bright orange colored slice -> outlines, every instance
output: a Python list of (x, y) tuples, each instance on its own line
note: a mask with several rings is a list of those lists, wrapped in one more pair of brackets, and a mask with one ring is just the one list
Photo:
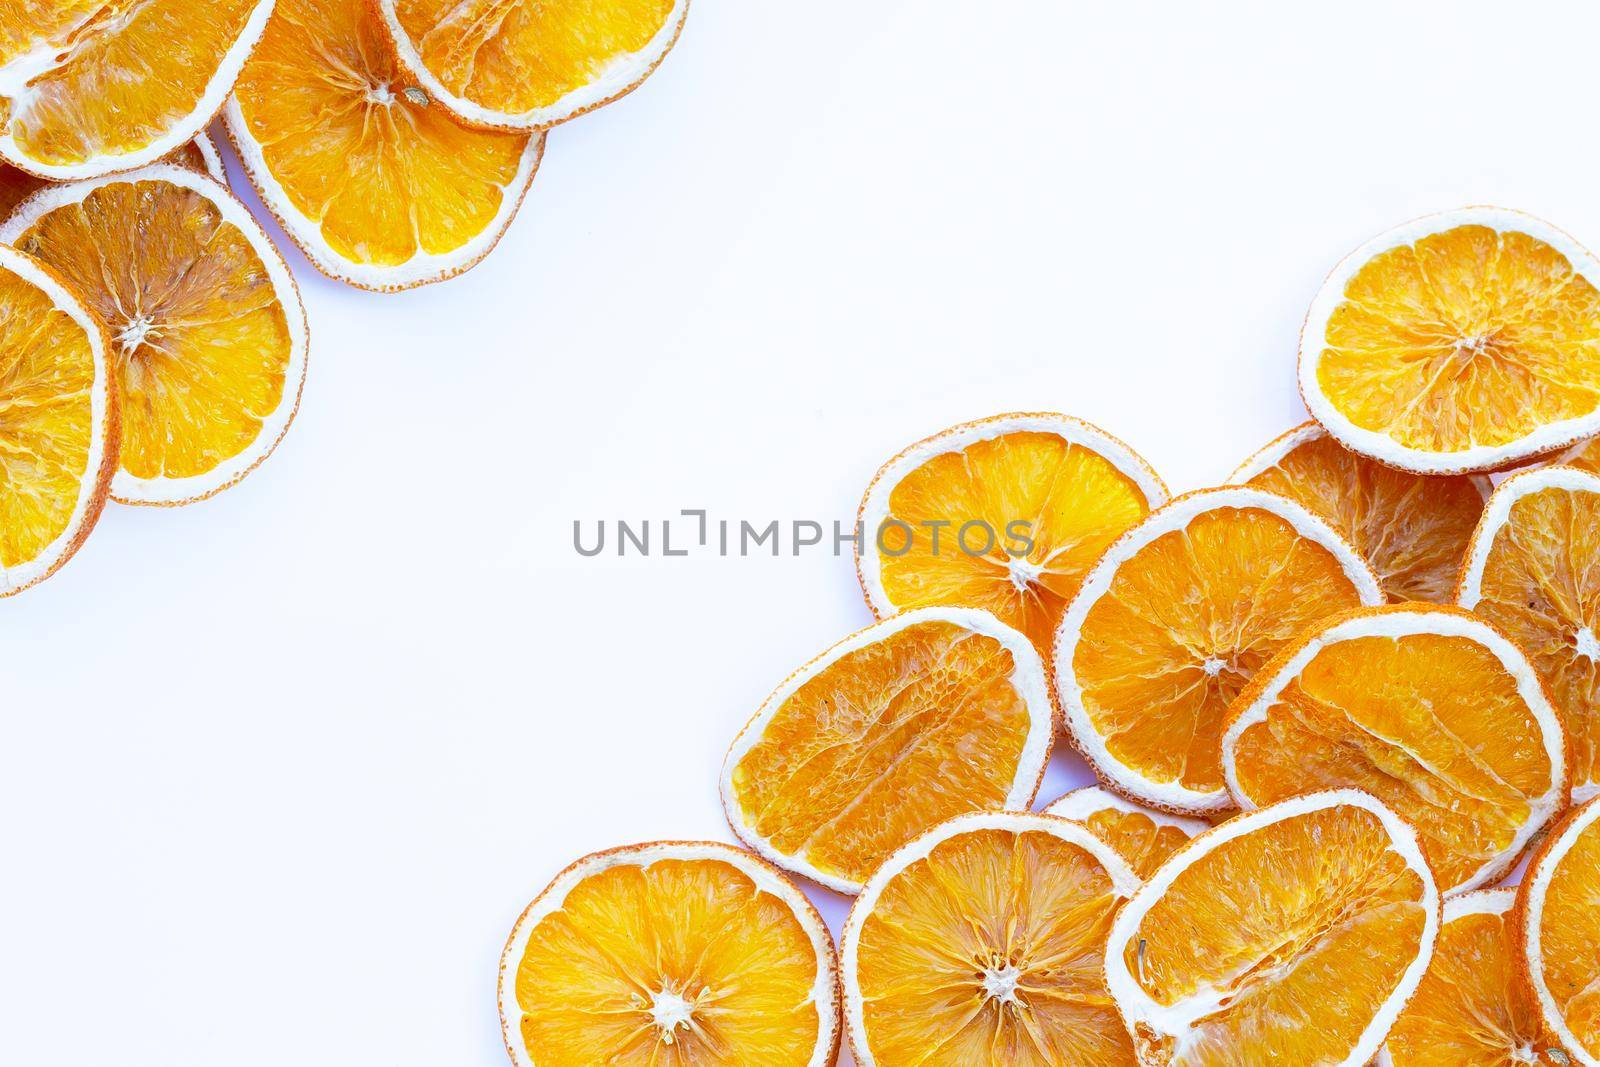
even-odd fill
[(1174, 853), (1191, 839), (1212, 827), (1203, 820), (1182, 817), (1144, 807), (1100, 787), (1086, 787), (1068, 793), (1043, 809), (1043, 813), (1081, 823), (1114, 848), (1140, 878), (1147, 878)]
[(962, 424), (913, 445), (881, 467), (861, 505), (856, 553), (858, 575), (872, 610), (882, 619), (907, 608), (935, 605), (977, 606), (1028, 635), (1047, 657), (1062, 612), (1092, 566), (1111, 543), (1166, 499), (1166, 488), (1151, 468), (1125, 445), (1091, 425), (1063, 415), (1013, 414)]
[(12, 595), (49, 577), (80, 547), (100, 515), (116, 465), (118, 441), (117, 411), (103, 330), (82, 302), (36, 261), (0, 245), (0, 597)]
[(1580, 802), (1600, 793), (1600, 619), (1600, 477), (1569, 467), (1549, 467), (1517, 474), (1501, 484), (1492, 498), (1462, 574), (1458, 602), (1503, 629), (1527, 654), (1550, 690), (1571, 739), (1574, 793)]
[(1600, 264), (1566, 234), (1529, 215), (1493, 208), (1471, 208), (1418, 219), (1369, 241), (1336, 267), (1313, 302), (1301, 336), (1300, 388), (1313, 417), (1349, 448), (1395, 467), (1426, 475), (1496, 470), (1564, 447), (1600, 430)]
[(1120, 912), (1107, 942), (1106, 963), (1109, 989), (1134, 1036), (1141, 1064), (1165, 1067), (1236, 1067), (1265, 1064), (1361, 1067), (1375, 1054), (1430, 964), (1440, 922), (1440, 897), (1413, 831), (1396, 815), (1366, 794), (1349, 790), (1313, 794), (1234, 818), (1189, 844), (1157, 872)]
[(269, 0), (0, 0), (0, 158), (35, 175), (59, 181), (89, 178), (154, 163), (197, 136), (220, 109), (274, 7)]
[(111, 487), (115, 500), (142, 504), (182, 504), (205, 498), (241, 480), (273, 450), (294, 416), (305, 372), (307, 340), (305, 313), (287, 266), (246, 209), (223, 186), (186, 168), (162, 164), (133, 173), (51, 187), (30, 198), (0, 229), (0, 238), (39, 258), (76, 288), (111, 333), (123, 428), (120, 468)]
[(255, 55), (246, 66), (225, 111), (228, 131), (261, 198), (312, 262), (331, 277), (365, 288), (389, 292), (456, 276), (482, 260), (507, 229), (531, 183), (543, 150), (543, 135), (489, 131), (467, 127), (403, 70), (369, 0), (280, 0)]
[(1569, 802), (1569, 763), (1561, 724), (1527, 657), (1498, 631), (1480, 619), (1452, 607), (1397, 605), (1348, 613), (1313, 629), (1262, 669), (1232, 707), (1223, 738), (1223, 764), (1233, 796), (1243, 808), (1262, 806), (1318, 789), (1356, 787), (1379, 798), (1412, 824), (1446, 894), (1488, 886), (1505, 874), (1534, 837)]
[(547, 127), (611, 102), (636, 88), (662, 61), (675, 42), (688, 12), (688, 0), (376, 0), (376, 6), (406, 68), (430, 94), (468, 121), (481, 126), (522, 129)]
[(1055, 652), (1055, 685), (1073, 741), (1109, 785), (1128, 796), (1171, 811), (1202, 813), (1228, 809), (1219, 752), (1223, 716), (1230, 702), (1263, 664), (1314, 622), (1354, 606), (1382, 601), (1377, 579), (1355, 550), (1324, 522), (1287, 498), (1252, 488), (1232, 487), (1187, 494), (1158, 510), (1113, 545), (1083, 585), (1061, 622)]
[(777, 869), (745, 852), (717, 843), (657, 842), (591, 854), (560, 873), (519, 918), (503, 954), (499, 978), (500, 1013), (505, 1044), (517, 1067), (554, 1067), (601, 1063), (625, 1067), (712, 1067), (736, 1064), (819, 1067), (832, 1063), (839, 1043), (837, 973), (831, 940), (815, 908)]
[(1569, 466), (1592, 473), (1600, 474), (1600, 436), (1580, 442), (1557, 456), (1553, 462), (1558, 465)]
[(1049, 756), (1053, 716), (1043, 665), (1027, 637), (974, 609), (929, 608), (898, 615), (851, 636), (794, 673), (763, 705), (734, 742), (724, 766), (721, 788), (729, 823), (741, 839), (773, 862), (842, 892), (854, 893), (891, 852), (926, 830), (957, 815), (984, 810), (1025, 810), (1033, 801)]
[(1550, 835), (1530, 864), (1519, 891), (1517, 916), (1520, 963), (1544, 1025), (1555, 1034), (1572, 1061), (1585, 1067), (1600, 1067), (1600, 798), (1593, 799), (1567, 817)]
[(1114, 914), (1140, 882), (1114, 850), (1081, 825), (1047, 816), (1012, 813), (987, 813), (961, 817), (939, 827), (896, 852), (872, 878), (852, 908), (841, 936), (841, 970), (847, 1034), (859, 1067), (1136, 1067), (1131, 1043), (1106, 990), (1102, 954)]
[(1390, 601), (1449, 602), (1453, 596), (1466, 549), (1490, 491), (1489, 481), (1481, 476), (1427, 477), (1397, 470), (1347, 450), (1312, 421), (1282, 435), (1244, 463), (1229, 479), (1231, 483), (1252, 485), (1289, 497), (1329, 522), (1372, 565)]
[(1463, 894), (1445, 902), (1441, 930), (1430, 969), (1389, 1036), (1377, 1067), (1559, 1067), (1566, 1059), (1542, 1025), (1533, 997), (1519, 974), (1519, 948), (1511, 913), (1516, 897), (1516, 889), (1494, 889)]
[[(163, 160), (207, 174), (219, 182), (226, 183), (226, 177), (221, 158), (209, 135), (203, 132), (193, 141), (180, 147)], [(10, 214), (20, 203), (35, 192), (51, 183), (8, 164), (0, 163), (0, 221)]]

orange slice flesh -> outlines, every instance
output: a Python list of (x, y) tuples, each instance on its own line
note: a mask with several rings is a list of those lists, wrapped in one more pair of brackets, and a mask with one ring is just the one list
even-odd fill
[(472, 129), (453, 116), (403, 71), (367, 0), (280, 0), (255, 55), (246, 66), (225, 111), (227, 127), (246, 170), (265, 203), (316, 267), (335, 278), (370, 290), (397, 290), (459, 275), (487, 255), (512, 220), (531, 182), (543, 149), (543, 136)]
[(1266, 666), (1231, 709), (1223, 740), (1223, 761), (1231, 792), (1242, 807), (1262, 806), (1317, 789), (1355, 787), (1377, 796), (1415, 827), (1443, 891), (1454, 893), (1489, 885), (1508, 871), (1532, 838), (1568, 802), (1569, 768), (1561, 725), (1527, 658), (1509, 640), (1478, 618), (1453, 608), (1397, 605), (1355, 612), (1327, 621)]
[(1383, 599), (1376, 578), (1351, 547), (1321, 520), (1288, 499), (1255, 489), (1234, 487), (1186, 494), (1157, 511), (1113, 546), (1084, 584), (1061, 623), (1055, 653), (1056, 687), (1073, 741), (1107, 782), (1124, 794), (1164, 809), (1198, 813), (1229, 808), (1220, 762), (1221, 727), (1228, 704), (1263, 664), (1307, 627), (1330, 614)]
[[(29, 196), (51, 183), (10, 165), (0, 163), (0, 221), (7, 216)], [(225, 180), (220, 158), (206, 135), (202, 134), (197, 140), (181, 146), (163, 161), (186, 167), (197, 172), (207, 174), (220, 182)]]
[(1463, 572), (1458, 602), (1504, 630), (1529, 656), (1552, 695), (1571, 740), (1574, 793), (1580, 802), (1600, 792), (1600, 610), (1600, 477), (1571, 468), (1551, 467), (1519, 474), (1503, 482), (1492, 499)]
[(1443, 923), (1430, 968), (1387, 1040), (1380, 1067), (1520, 1067), (1561, 1064), (1563, 1056), (1543, 1027), (1531, 993), (1520, 980), (1517, 964), (1517, 938), (1510, 914), (1517, 895), (1513, 888), (1471, 892), (1445, 902)]
[(1600, 266), (1567, 236), (1533, 217), (1493, 208), (1474, 208), (1420, 219), (1370, 241), (1336, 268), (1314, 301), (1301, 338), (1300, 390), (1315, 418), (1348, 447), (1402, 469), (1437, 474), (1492, 470), (1560, 448), (1600, 430), (1600, 289)]
[(1043, 813), (1082, 824), (1117, 851), (1140, 879), (1147, 878), (1165, 861), (1192, 838), (1211, 828), (1204, 820), (1186, 818), (1146, 808), (1099, 787), (1088, 787), (1070, 792), (1043, 809)]
[(377, 7), (406, 67), (428, 91), (469, 122), (490, 127), (519, 128), (547, 127), (610, 102), (632, 90), (654, 70), (674, 43), (688, 11), (688, 0), (378, 0)]
[(281, 258), (243, 206), (216, 182), (181, 167), (158, 165), (132, 174), (51, 187), (32, 198), (0, 228), (0, 238), (41, 259), (81, 293), (111, 334), (123, 425), (121, 467), (112, 485), (113, 498), (129, 503), (178, 504), (201, 499), (237, 482), (272, 451), (293, 417), (305, 371), (306, 323), (298, 293)]
[(0, 247), (0, 596), (9, 596), (50, 576), (77, 550), (96, 522), (105, 501), (117, 453), (116, 408), (102, 330), (82, 303), (36, 262), (11, 249)]
[(1489, 492), (1488, 480), (1478, 477), (1425, 477), (1396, 470), (1345, 449), (1316, 423), (1308, 423), (1278, 438), (1240, 467), (1228, 481), (1274, 491), (1297, 502), (1332, 525), (1372, 565), (1389, 600), (1448, 603), (1453, 597), (1463, 558)]
[(1558, 456), (1554, 462), (1560, 465), (1569, 466), (1592, 473), (1600, 474), (1600, 438), (1592, 438), (1579, 443)]
[(0, 7), (0, 158), (32, 173), (59, 181), (87, 178), (151, 164), (199, 134), (219, 109), (271, 12), (272, 0), (56, 0), (16, 0)]
[(740, 838), (774, 862), (842, 892), (854, 893), (890, 853), (932, 826), (970, 811), (1028, 808), (1049, 758), (1052, 711), (1042, 662), (1026, 637), (973, 609), (932, 608), (911, 611), (861, 631), (797, 671), (771, 696), (733, 743), (720, 786), (730, 823)]
[(1517, 919), (1521, 971), (1533, 993), (1543, 1024), (1557, 1037), (1568, 1056), (1583, 1067), (1600, 1067), (1600, 797), (1573, 812), (1551, 833), (1531, 863), (1518, 894)]
[(708, 1067), (719, 1064), (770, 1064), (776, 1067), (821, 1067), (832, 1062), (839, 1041), (837, 971), (827, 930), (812, 906), (775, 868), (737, 849), (716, 843), (660, 842), (592, 854), (561, 873), (518, 919), (501, 962), (499, 990), (503, 1037), (517, 1067), (599, 1063), (628, 1067)]
[(1112, 849), (1081, 826), (1049, 816), (993, 812), (954, 819), (897, 852), (870, 881), (848, 916), (841, 938), (841, 968), (847, 1030), (857, 1063), (864, 1067), (967, 1067), (979, 1063), (1002, 1067), (1134, 1067), (1130, 1040), (1107, 994), (1101, 959), (1113, 915), (1139, 881)]
[(856, 567), (869, 603), (880, 619), (914, 606), (953, 605), (981, 608), (1029, 636), (1047, 657), (1060, 615), (1092, 566), (1117, 537), (1166, 500), (1166, 488), (1144, 461), (1102, 430), (1066, 416), (1016, 414), (961, 424), (916, 444), (885, 464), (871, 484), (861, 505)]
[(1315, 794), (1235, 818), (1193, 841), (1158, 871), (1120, 912), (1107, 943), (1107, 981), (1144, 1064), (1166, 1067), (1226, 1067), (1272, 1063), (1359, 1067), (1373, 1056), (1427, 969), (1438, 931), (1440, 898), (1413, 834), (1397, 816), (1364, 793), (1345, 791)]

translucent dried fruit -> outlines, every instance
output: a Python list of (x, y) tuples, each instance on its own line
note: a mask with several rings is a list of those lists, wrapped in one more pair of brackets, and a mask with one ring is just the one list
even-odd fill
[(1140, 878), (1147, 878), (1174, 853), (1191, 839), (1211, 828), (1210, 824), (1202, 820), (1182, 817), (1144, 807), (1100, 787), (1087, 787), (1068, 793), (1043, 809), (1043, 813), (1081, 823), (1114, 848)]
[(1600, 797), (1573, 812), (1549, 836), (1530, 864), (1518, 896), (1520, 958), (1544, 1024), (1559, 1039), (1565, 1052), (1581, 1067), (1600, 1067)]

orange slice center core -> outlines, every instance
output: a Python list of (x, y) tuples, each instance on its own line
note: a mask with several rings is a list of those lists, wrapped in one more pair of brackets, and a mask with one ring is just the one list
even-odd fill
[(1003, 1006), (1008, 1005), (1019, 1006), (1022, 1002), (1016, 992), (1022, 976), (1021, 970), (1015, 965), (1008, 962), (1001, 965), (992, 965), (981, 971), (982, 988), (987, 999), (997, 1001)]
[(669, 1046), (675, 1042), (675, 1033), (679, 1028), (692, 1029), (694, 1005), (677, 992), (668, 987), (654, 993), (648, 1013), (652, 1022), (660, 1033), (660, 1040)]

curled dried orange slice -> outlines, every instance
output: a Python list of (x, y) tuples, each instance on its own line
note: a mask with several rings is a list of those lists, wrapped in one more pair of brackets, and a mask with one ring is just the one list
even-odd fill
[(1100, 787), (1086, 787), (1068, 793), (1043, 809), (1043, 813), (1083, 824), (1117, 851), (1139, 877), (1147, 878), (1168, 858), (1191, 839), (1210, 828), (1210, 824), (1202, 820), (1182, 817), (1144, 807)]
[(1563, 447), (1600, 431), (1600, 354), (1593, 343), (1600, 332), (1600, 264), (1567, 235), (1531, 216), (1495, 208), (1473, 208), (1420, 218), (1369, 241), (1336, 267), (1314, 300), (1302, 333), (1299, 373), (1301, 391), (1313, 417), (1349, 448), (1396, 467), (1427, 475), (1495, 470)]
[(1556, 1035), (1566, 1053), (1584, 1067), (1600, 1067), (1600, 797), (1573, 812), (1550, 835), (1531, 862), (1519, 891), (1517, 920), (1520, 964), (1532, 989), (1543, 1024)]
[(1506, 873), (1536, 834), (1569, 802), (1569, 762), (1561, 724), (1528, 658), (1501, 633), (1464, 610), (1436, 606), (1396, 605), (1347, 613), (1315, 628), (1265, 666), (1232, 707), (1222, 740), (1223, 765), (1232, 794), (1242, 807), (1262, 806), (1317, 789), (1355, 787), (1373, 794), (1413, 824), (1444, 892), (1456, 893), (1489, 885)]
[(1229, 477), (1229, 482), (1267, 489), (1294, 500), (1329, 522), (1372, 565), (1389, 600), (1446, 603), (1452, 598), (1466, 549), (1491, 488), (1482, 476), (1427, 477), (1393, 469), (1345, 449), (1314, 421), (1287, 432), (1254, 455)]
[(1313, 794), (1239, 816), (1194, 840), (1158, 870), (1119, 913), (1106, 948), (1107, 981), (1144, 1064), (1172, 1067), (1238, 1067), (1244, 1063), (1359, 1067), (1375, 1054), (1430, 964), (1440, 921), (1440, 897), (1414, 833), (1396, 814), (1366, 794), (1349, 790)]
[(1569, 467), (1549, 467), (1517, 474), (1501, 484), (1490, 502), (1463, 571), (1457, 602), (1501, 628), (1528, 654), (1551, 693), (1571, 739), (1574, 794), (1580, 802), (1600, 793), (1600, 612), (1600, 477)]
[(1054, 660), (1056, 688), (1071, 738), (1109, 785), (1133, 798), (1170, 810), (1203, 814), (1232, 806), (1224, 787), (1219, 748), (1223, 718), (1229, 704), (1260, 667), (1312, 623), (1356, 605), (1378, 603), (1383, 598), (1376, 577), (1352, 547), (1320, 519), (1285, 497), (1244, 486), (1187, 493), (1158, 510), (1113, 545), (1088, 577), (1060, 623)]
[(559, 874), (518, 919), (503, 955), (499, 975), (500, 1012), (505, 1043), (517, 1067), (548, 1067), (595, 1063), (649, 1067), (697, 1067), (718, 1064), (770, 1064), (776, 1067), (822, 1067), (833, 1062), (839, 1041), (837, 973), (831, 939), (815, 907), (774, 867), (745, 852), (718, 843), (658, 842), (595, 853)]
[(974, 609), (930, 608), (906, 612), (853, 635), (794, 673), (761, 707), (733, 744), (724, 767), (721, 790), (729, 822), (740, 838), (773, 862), (842, 892), (854, 893), (891, 852), (934, 825), (970, 811), (1027, 808), (1033, 800), (1049, 756), (1052, 714), (1044, 668), (1028, 638)]
[(953, 605), (981, 608), (1029, 636), (1046, 656), (1063, 610), (1094, 563), (1113, 541), (1167, 498), (1165, 486), (1148, 465), (1119, 440), (1080, 420), (1057, 414), (1009, 414), (956, 426), (911, 446), (884, 465), (869, 486), (860, 509), (856, 558), (858, 575), (871, 608), (881, 618), (911, 607)]
[(847, 1034), (857, 1063), (864, 1067), (964, 1067), (975, 1064), (1014, 1067), (1135, 1067), (1132, 1046), (1107, 992), (1101, 956), (1114, 914), (1140, 882), (1115, 851), (1083, 826), (1049, 816), (987, 812), (961, 817), (934, 829), (897, 852), (871, 878), (849, 914), (841, 938), (841, 974)]

